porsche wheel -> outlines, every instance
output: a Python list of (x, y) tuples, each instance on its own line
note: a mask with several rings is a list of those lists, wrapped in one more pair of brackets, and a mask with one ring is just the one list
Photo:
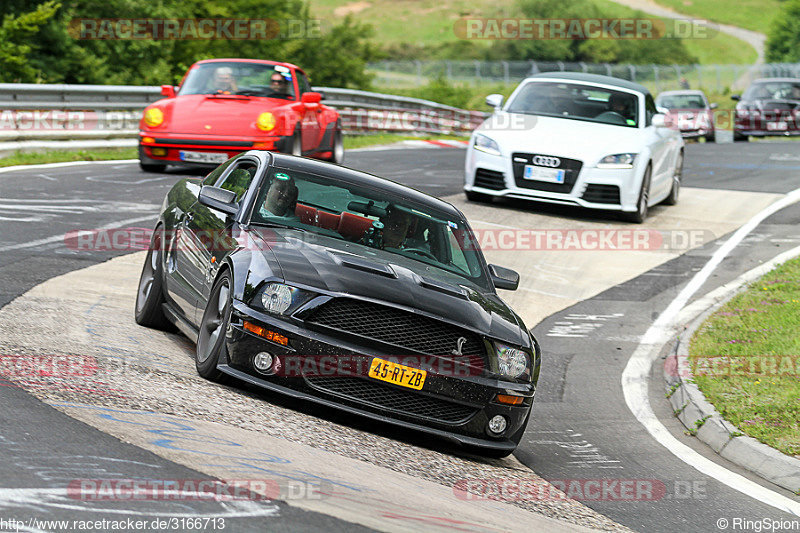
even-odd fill
[(199, 375), (208, 380), (219, 382), (223, 380), (224, 374), (217, 370), (217, 365), (222, 355), (227, 358), (226, 352), (225, 339), (231, 312), (231, 274), (227, 271), (222, 274), (214, 285), (200, 324), (196, 353), (196, 368)]
[(648, 164), (643, 177), (638, 199), (636, 212), (623, 212), (623, 218), (631, 222), (638, 223), (642, 223), (647, 218), (651, 176), (651, 165)]
[(331, 153), (331, 157), (325, 159), (336, 164), (341, 165), (344, 160), (344, 150), (342, 134), (341, 130), (337, 128), (334, 133), (333, 147)]
[(140, 145), (138, 152), (139, 158), (139, 165), (141, 169), (146, 172), (160, 173), (165, 171), (167, 165), (163, 163), (159, 163), (145, 155), (143, 149)]
[(162, 286), (163, 282), (162, 253), (162, 230), (159, 226), (154, 232), (141, 274), (137, 292), (135, 308), (135, 320), (139, 325), (164, 330), (172, 329), (170, 323), (163, 312), (162, 305), (164, 301)]
[(666, 205), (677, 205), (680, 191), (683, 167), (683, 162), (684, 158), (682, 150), (678, 156), (672, 182), (672, 187), (668, 196), (663, 203)]
[(302, 155), (302, 139), (300, 130), (296, 130), (292, 138), (290, 149), (290, 155), (301, 157)]

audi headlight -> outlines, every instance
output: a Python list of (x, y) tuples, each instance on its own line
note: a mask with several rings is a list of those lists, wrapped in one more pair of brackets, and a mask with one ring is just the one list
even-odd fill
[(152, 107), (147, 109), (144, 113), (144, 120), (146, 125), (150, 127), (154, 127), (158, 126), (163, 123), (164, 118), (164, 114), (162, 110), (156, 107)]
[(256, 123), (257, 128), (263, 131), (268, 131), (273, 130), (276, 124), (276, 120), (273, 114), (269, 112), (262, 112), (258, 117)]
[(603, 157), (597, 165), (597, 168), (632, 169), (637, 154), (633, 153), (621, 153), (619, 154), (614, 154)]
[(513, 379), (517, 379), (521, 377), (528, 371), (530, 360), (529, 355), (524, 350), (498, 343), (494, 343), (499, 364), (499, 371), (504, 376)]
[(484, 135), (476, 134), (473, 146), (476, 150), (478, 150), (494, 155), (500, 155), (500, 149), (498, 143), (492, 139)]
[(252, 303), (268, 312), (276, 314), (285, 314), (289, 311), (292, 311), (313, 297), (312, 293), (281, 283), (267, 283), (256, 295)]

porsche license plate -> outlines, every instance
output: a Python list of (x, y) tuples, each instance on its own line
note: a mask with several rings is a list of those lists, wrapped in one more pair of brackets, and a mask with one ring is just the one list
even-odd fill
[(766, 129), (770, 131), (785, 131), (789, 128), (787, 122), (781, 121), (777, 122), (768, 122), (766, 125)]
[(180, 151), (180, 160), (188, 162), (211, 163), (219, 164), (229, 160), (227, 153), (201, 152), (185, 151)]
[(422, 370), (395, 363), (378, 358), (374, 358), (370, 364), (369, 377), (397, 385), (418, 390), (422, 389), (426, 378), (427, 372)]
[(565, 170), (561, 169), (548, 168), (532, 165), (525, 165), (523, 177), (524, 179), (529, 180), (541, 181), (559, 184), (564, 184)]

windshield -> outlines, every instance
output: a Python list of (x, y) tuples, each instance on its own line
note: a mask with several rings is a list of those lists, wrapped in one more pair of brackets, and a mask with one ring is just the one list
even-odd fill
[(531, 114), (598, 122), (630, 127), (638, 127), (638, 98), (634, 94), (584, 85), (558, 82), (529, 82), (521, 88), (509, 103), (506, 112)]
[(341, 182), (326, 177), (300, 172), (290, 169), (275, 168), (268, 177), (257, 198), (250, 223), (264, 225), (279, 224), (357, 244), (366, 248), (379, 249), (467, 279), (485, 289), (490, 286), (483, 270), (479, 251), (471, 245), (470, 230), (464, 220), (424, 205), (413, 203), (401, 197), (391, 197), (385, 192)]
[(792, 82), (782, 81), (780, 82), (765, 82), (753, 84), (745, 93), (743, 98), (748, 100), (761, 99), (789, 99), (800, 100), (800, 82)]
[(657, 106), (666, 108), (667, 109), (704, 109), (706, 104), (702, 96), (697, 94), (690, 94), (688, 95), (674, 95), (660, 96), (656, 102)]
[(200, 64), (191, 69), (180, 89), (179, 95), (204, 94), (244, 95), (286, 99), (294, 99), (295, 95), (291, 69), (283, 66), (256, 63), (234, 62), (214, 62)]

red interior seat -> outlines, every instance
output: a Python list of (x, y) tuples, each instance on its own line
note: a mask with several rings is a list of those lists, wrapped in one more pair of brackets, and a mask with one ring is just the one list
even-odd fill
[(373, 220), (352, 213), (342, 212), (341, 214), (337, 231), (344, 236), (355, 240), (360, 239), (368, 229), (372, 227)]
[(313, 207), (309, 206), (299, 203), (297, 203), (295, 207), (295, 213), (298, 217), (302, 223), (309, 225), (317, 225), (317, 216), (318, 211)]

